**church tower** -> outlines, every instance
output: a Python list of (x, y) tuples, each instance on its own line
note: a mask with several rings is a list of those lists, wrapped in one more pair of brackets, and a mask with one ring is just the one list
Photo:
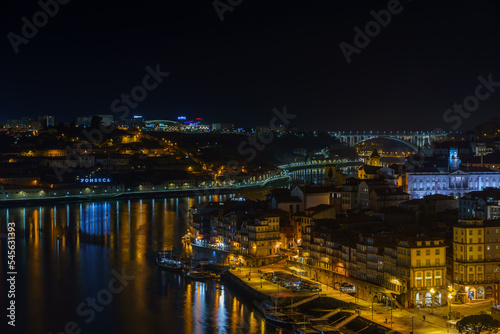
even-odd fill
[(369, 157), (369, 162), (368, 164), (372, 166), (381, 166), (381, 158), (379, 154), (378, 153), (377, 149), (374, 149), (370, 156)]

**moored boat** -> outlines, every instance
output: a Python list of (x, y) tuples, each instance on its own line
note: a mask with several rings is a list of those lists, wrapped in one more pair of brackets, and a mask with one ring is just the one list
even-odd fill
[(308, 326), (308, 323), (297, 323), (293, 332), (295, 334), (316, 334), (320, 333), (316, 330)]
[(293, 330), (295, 322), (292, 316), (283, 313), (278, 312), (274, 312), (270, 313), (266, 313), (265, 316), (265, 322), (276, 327), (282, 328), (284, 329)]
[(176, 272), (182, 273), (183, 269), (183, 264), (179, 261), (173, 260), (171, 257), (171, 252), (170, 255), (170, 259), (169, 256), (169, 252), (165, 251), (159, 251), (157, 257), (156, 262), (159, 267), (166, 270)]
[(206, 273), (202, 271), (193, 270), (186, 272), (185, 276), (187, 279), (199, 281), (204, 281), (208, 278), (207, 277)]
[(340, 332), (339, 330), (334, 328), (334, 327), (327, 325), (314, 325), (311, 327), (318, 331), (318, 333), (325, 334), (339, 334)]

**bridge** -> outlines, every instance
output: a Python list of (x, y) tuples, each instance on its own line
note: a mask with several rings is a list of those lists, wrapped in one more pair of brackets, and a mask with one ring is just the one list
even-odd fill
[(341, 169), (345, 166), (346, 167), (353, 165), (358, 167), (364, 164), (362, 159), (351, 160), (345, 159), (322, 159), (318, 160), (313, 160), (302, 162), (297, 162), (280, 165), (277, 167), (286, 171), (298, 169), (312, 168), (319, 167), (323, 167), (327, 165), (339, 165)]
[(366, 141), (380, 138), (392, 140), (405, 144), (416, 151), (425, 145), (430, 144), (434, 141), (443, 141), (451, 132), (439, 131), (362, 131), (364, 132), (356, 131), (344, 131), (342, 132), (330, 132), (330, 135), (339, 138), (340, 141), (350, 147), (353, 147)]

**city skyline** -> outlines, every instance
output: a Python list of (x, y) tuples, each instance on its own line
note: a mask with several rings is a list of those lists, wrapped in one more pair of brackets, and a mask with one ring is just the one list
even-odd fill
[(229, 0), (141, 2), (48, 0), (5, 0), (0, 6), (0, 76), (0, 302), (5, 313), (2, 327), (9, 333), (293, 333), (433, 334), (494, 333), (500, 329), (500, 19), (500, 3), (493, 0), (466, 2), (414, 0), (345, 1), (315, 0), (310, 2)]
[[(142, 83), (148, 68), (170, 73), (131, 111), (150, 119), (162, 119), (186, 114), (209, 119), (253, 126), (265, 124), (272, 115), (272, 109), (286, 106), (297, 115), (296, 122), (307, 129), (330, 130), (335, 128), (388, 130), (397, 128), (402, 130), (423, 129), (430, 123), (445, 130), (463, 129), (491, 119), (500, 105), (500, 99), (494, 91), (476, 106), (472, 103), (472, 111), (465, 111), (464, 124), (445, 120), (444, 113), (474, 94), (481, 77), (494, 83), (498, 81), (498, 57), (495, 15), (499, 9), (496, 3), (489, 1), (452, 5), (410, 1), (345, 4), (314, 3), (304, 7), (283, 2), (263, 3), (232, 2), (238, 6), (223, 7), (224, 2), (210, 2), (197, 6), (182, 4), (115, 6), (111, 4), (61, 2), (55, 15), (31, 37), (20, 43), (25, 16), (32, 23), (33, 15), (44, 9), (34, 2), (6, 2), (1, 24), (6, 37), (2, 43), (4, 72), (2, 121), (21, 115), (54, 114), (60, 121), (69, 121), (69, 116), (112, 113), (112, 102)], [(367, 26), (372, 29), (365, 44), (362, 39)], [(393, 10), (389, 17), (384, 16), (390, 6)], [(447, 119), (460, 114), (453, 112)]]

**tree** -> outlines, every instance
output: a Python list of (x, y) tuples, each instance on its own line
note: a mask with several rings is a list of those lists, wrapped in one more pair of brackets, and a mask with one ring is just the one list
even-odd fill
[(473, 333), (479, 334), (484, 331), (489, 331), (495, 328), (500, 327), (500, 321), (493, 319), (492, 315), (484, 314), (479, 315), (474, 315), (468, 316), (464, 318), (457, 322), (456, 326), (457, 330), (461, 333), (469, 330)]

